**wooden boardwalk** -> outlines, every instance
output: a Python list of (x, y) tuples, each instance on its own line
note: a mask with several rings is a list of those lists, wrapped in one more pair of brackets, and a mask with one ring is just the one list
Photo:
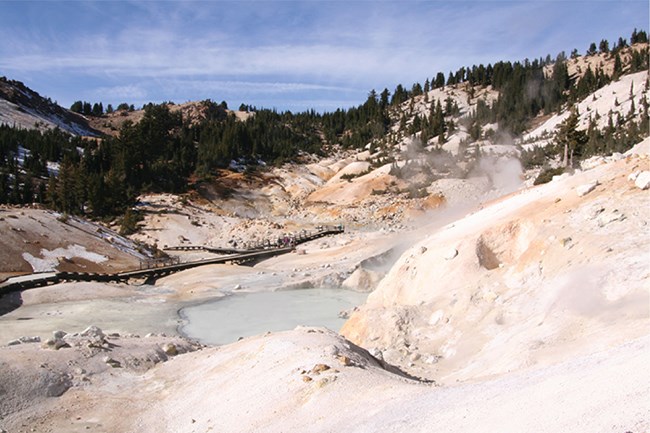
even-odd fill
[(19, 291), (66, 282), (94, 281), (99, 282), (126, 282), (130, 280), (142, 280), (149, 283), (173, 273), (200, 266), (229, 263), (242, 264), (254, 262), (293, 251), (296, 245), (322, 237), (341, 233), (345, 230), (341, 226), (323, 227), (313, 232), (302, 232), (289, 236), (289, 245), (267, 247), (259, 246), (246, 250), (237, 250), (200, 247), (176, 247), (170, 249), (177, 250), (206, 250), (211, 252), (220, 251), (228, 251), (233, 254), (224, 256), (183, 263), (175, 263), (168, 265), (110, 274), (95, 273), (63, 272), (37, 273), (10, 278), (0, 284), (0, 295), (11, 292)]

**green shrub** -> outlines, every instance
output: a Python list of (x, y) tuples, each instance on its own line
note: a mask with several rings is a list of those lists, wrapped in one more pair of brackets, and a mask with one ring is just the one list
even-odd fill
[(124, 236), (127, 236), (137, 232), (139, 228), (137, 223), (143, 219), (143, 218), (138, 212), (127, 209), (121, 221), (119, 233)]
[(537, 177), (534, 182), (534, 185), (538, 185), (547, 183), (552, 180), (553, 176), (560, 175), (564, 173), (564, 167), (559, 167), (557, 168), (548, 168), (542, 171)]

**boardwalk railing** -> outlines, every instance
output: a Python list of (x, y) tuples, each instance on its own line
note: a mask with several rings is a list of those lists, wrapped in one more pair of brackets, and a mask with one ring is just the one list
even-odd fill
[[(176, 257), (167, 263), (160, 262), (154, 263), (150, 267), (143, 268), (143, 261), (140, 269), (112, 274), (73, 272), (39, 273), (10, 278), (0, 284), (0, 295), (11, 292), (46, 286), (66, 282), (81, 282), (85, 281), (108, 282), (126, 282), (132, 279), (143, 280), (150, 282), (176, 272), (204, 265), (229, 263), (240, 264), (253, 262), (294, 251), (296, 245), (328, 235), (342, 233), (344, 230), (342, 226), (335, 227), (323, 227), (313, 232), (303, 232), (290, 236), (288, 245), (269, 247), (259, 247), (247, 250), (240, 250), (233, 254), (214, 258), (182, 263)], [(209, 249), (205, 247), (176, 247), (176, 251), (182, 248), (195, 249)]]
[(344, 232), (344, 228), (341, 224), (337, 226), (319, 226), (313, 231), (302, 230), (297, 233), (281, 235), (274, 239), (267, 239), (267, 240), (244, 244), (244, 247), (240, 249), (236, 248), (212, 247), (210, 246), (190, 245), (173, 246), (164, 248), (167, 251), (196, 251), (200, 250), (218, 254), (240, 254), (248, 252), (266, 250), (276, 248), (281, 248), (298, 245), (321, 237)]

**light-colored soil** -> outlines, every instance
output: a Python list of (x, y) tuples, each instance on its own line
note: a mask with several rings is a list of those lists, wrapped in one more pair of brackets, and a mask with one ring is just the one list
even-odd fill
[(138, 267), (141, 255), (137, 254), (136, 246), (126, 241), (122, 242), (119, 236), (105, 228), (89, 223), (79, 224), (75, 218), (65, 219), (59, 214), (46, 210), (23, 208), (0, 207), (0, 279), (15, 275), (54, 270), (84, 272), (114, 272)]
[[(300, 210), (292, 199), (307, 196), (327, 183), (317, 176), (306, 181), (292, 171), (275, 171), (272, 182), (249, 193), (266, 199), (272, 215), (264, 220), (235, 215), (248, 201), (231, 199), (228, 212), (220, 201), (184, 201), (171, 195), (142, 197), (140, 207), (145, 213), (144, 229), (136, 238), (162, 244), (200, 244), (220, 246), (234, 238), (243, 243), (328, 222), (346, 221), (347, 233), (302, 244), (296, 251), (247, 267), (212, 265), (173, 274), (150, 285), (68, 283), (22, 292), (20, 306), (0, 317), (0, 343), (37, 335), (44, 343), (57, 329), (76, 334), (92, 324), (111, 334), (98, 348), (84, 336), (70, 337), (71, 346), (55, 350), (34, 342), (0, 347), (0, 428), (10, 431), (194, 432), (199, 431), (389, 431), (400, 432), (425, 431), (646, 431), (650, 417), (646, 401), (650, 394), (647, 367), (649, 359), (650, 292), (646, 245), (650, 243), (648, 191), (639, 189), (627, 176), (650, 168), (647, 155), (608, 159), (586, 171), (472, 206), (511, 187), (493, 174), (464, 180), (438, 181), (429, 188), (429, 196), (399, 207), (405, 198), (361, 197), (355, 206), (312, 205)], [(175, 335), (181, 322), (178, 308), (241, 291), (264, 291), (381, 280), (366, 304), (354, 312), (341, 333), (367, 351), (331, 331), (308, 328), (251, 337), (227, 346), (201, 348)], [(36, 227), (50, 227), (44, 239), (53, 244), (27, 245), (31, 254), (44, 260), (58, 248), (63, 256), (73, 250), (78, 256), (59, 261), (59, 266), (126, 266), (137, 263), (136, 249), (117, 249), (123, 242), (74, 221), (74, 228), (44, 211), (5, 209), (3, 222), (13, 234), (25, 235)], [(599, 184), (587, 195), (578, 195), (579, 188), (596, 180)], [(167, 355), (163, 348), (170, 343), (186, 354)], [(178, 253), (183, 260), (202, 257), (204, 253)], [(112, 257), (105, 263), (92, 254)], [(409, 223), (411, 230), (397, 228)]]

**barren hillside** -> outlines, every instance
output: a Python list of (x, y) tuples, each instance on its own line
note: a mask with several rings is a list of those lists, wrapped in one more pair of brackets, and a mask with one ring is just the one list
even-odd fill
[(65, 109), (28, 88), (21, 82), (9, 80), (2, 76), (0, 80), (0, 124), (26, 129), (37, 129), (42, 130), (46, 129), (59, 128), (74, 135), (97, 136), (99, 132), (89, 125), (88, 120), (82, 116)]
[(139, 260), (146, 258), (146, 251), (139, 252), (136, 245), (106, 227), (73, 217), (69, 217), (47, 210), (24, 208), (4, 208), (0, 209), (0, 230), (3, 234), (0, 238), (0, 278), (34, 272), (66, 271), (87, 272), (115, 272), (120, 270), (138, 268)]
[[(445, 212), (431, 213), (427, 224), (414, 234), (422, 239), (404, 253), (363, 306), (354, 313), (341, 332), (353, 342), (324, 329), (300, 327), (292, 331), (249, 337), (235, 344), (176, 355), (191, 348), (179, 341), (118, 336), (94, 337), (91, 331), (61, 339), (71, 346), (47, 357), (47, 374), (34, 383), (31, 370), (0, 369), (14, 385), (7, 390), (3, 424), (9, 430), (23, 426), (48, 431), (98, 429), (105, 431), (306, 431), (470, 431), (644, 431), (650, 428), (647, 401), (648, 326), (650, 317), (647, 258), (650, 172), (646, 139), (643, 155), (631, 154), (577, 174), (560, 176), (548, 184), (515, 192), (441, 226)], [(294, 266), (293, 272), (322, 262), (324, 244), (300, 257), (257, 268), (260, 276)], [(23, 359), (41, 359), (49, 349), (26, 343), (0, 349), (0, 362), (20, 365)], [(188, 285), (199, 275), (190, 273), (165, 280), (151, 295), (171, 301), (169, 290), (189, 296), (198, 286)], [(120, 347), (107, 355), (90, 351), (83, 362), (70, 361), (88, 338), (98, 338), (99, 347)], [(200, 277), (208, 284), (219, 284), (205, 269)], [(353, 251), (335, 253), (330, 243), (329, 261)], [(30, 304), (53, 290), (39, 289)], [(24, 399), (27, 391), (36, 397), (28, 408)], [(36, 323), (19, 325), (25, 330)], [(30, 310), (38, 313), (46, 304)]]
[[(0, 431), (204, 432), (299, 431), (411, 432), (560, 431), (642, 432), (650, 430), (650, 336), (650, 139), (647, 135), (649, 74), (631, 62), (648, 47), (646, 43), (618, 50), (625, 66), (615, 72), (615, 56), (602, 53), (537, 64), (501, 62), (501, 81), (462, 68), (450, 82), (404, 92), (393, 103), (373, 91), (364, 105), (327, 114), (232, 111), (210, 101), (155, 104), (85, 118), (55, 105), (16, 81), (0, 80), (0, 123), (25, 128), (63, 128), (77, 136), (104, 133), (104, 141), (64, 135), (28, 144), (31, 132), (4, 126), (0, 172), (0, 238), (0, 281), (65, 271), (110, 273), (157, 265), (147, 259), (168, 255), (179, 263), (222, 255), (200, 246), (236, 250), (273, 245), (326, 225), (344, 226), (345, 232), (309, 241), (252, 265), (212, 264), (156, 276), (157, 281), (59, 283), (0, 296)], [(348, 321), (340, 331), (302, 326), (292, 330), (265, 333), (222, 346), (205, 347), (188, 337), (186, 308), (232, 296), (308, 288), (349, 289), (368, 294), (365, 304), (338, 313)], [(582, 93), (576, 91), (588, 68), (610, 74)], [(565, 74), (552, 83), (555, 65), (566, 67)]]
[(563, 177), (548, 184), (515, 193), (486, 205), (480, 210), (429, 235), (403, 255), (364, 306), (353, 315), (341, 332), (361, 346), (376, 348), (388, 362), (396, 363), (409, 372), (449, 383), (533, 367), (603, 349), (646, 334), (649, 316), (648, 255), (644, 248), (650, 234), (646, 224), (650, 202), (647, 190), (640, 189), (631, 178), (650, 167), (647, 157), (630, 156), (569, 177)]

